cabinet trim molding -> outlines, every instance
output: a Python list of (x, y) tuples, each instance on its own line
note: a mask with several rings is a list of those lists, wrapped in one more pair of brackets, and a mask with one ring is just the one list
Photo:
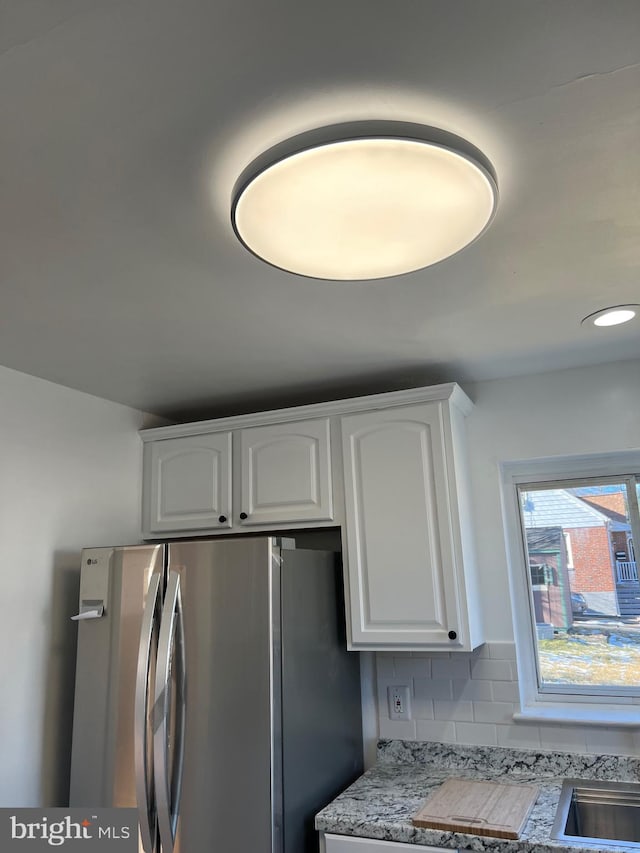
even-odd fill
[(271, 424), (283, 422), (375, 410), (417, 403), (441, 400), (449, 400), (465, 415), (469, 414), (473, 407), (472, 402), (461, 388), (454, 382), (437, 385), (363, 396), (328, 402), (273, 410), (229, 417), (153, 428), (139, 431), (142, 441), (146, 442)]

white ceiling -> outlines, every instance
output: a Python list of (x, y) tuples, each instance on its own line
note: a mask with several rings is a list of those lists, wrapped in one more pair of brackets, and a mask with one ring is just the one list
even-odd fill
[[(2, 0), (0, 18), (0, 364), (139, 408), (177, 418), (284, 402), (297, 402), (444, 380), (466, 381), (640, 357), (640, 324), (599, 331), (579, 326), (581, 318), (603, 306), (640, 301), (640, 1), (615, 0), (243, 0)], [(398, 278), (367, 282), (325, 282), (298, 277), (263, 264), (238, 244), (228, 220), (231, 189), (242, 169), (264, 150), (298, 132), (362, 118), (422, 122), (463, 136), (485, 153), (497, 171), (501, 197), (495, 222), (476, 244), (436, 266)]]

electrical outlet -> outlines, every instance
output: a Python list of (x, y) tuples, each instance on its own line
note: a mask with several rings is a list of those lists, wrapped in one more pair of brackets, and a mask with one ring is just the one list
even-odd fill
[(408, 685), (394, 685), (387, 688), (389, 712), (389, 716), (391, 720), (411, 720), (410, 692)]

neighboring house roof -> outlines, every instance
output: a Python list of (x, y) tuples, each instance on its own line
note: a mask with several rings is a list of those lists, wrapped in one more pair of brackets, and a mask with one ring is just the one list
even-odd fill
[(545, 489), (526, 492), (523, 496), (523, 514), (526, 529), (534, 528), (555, 527), (560, 526), (565, 529), (604, 526), (609, 519), (601, 510), (597, 510), (563, 489)]
[[(580, 496), (579, 499), (593, 507), (618, 525), (624, 525), (626, 528), (629, 524), (626, 515), (600, 503), (600, 499), (598, 497), (590, 496)], [(602, 496), (605, 497), (612, 497), (610, 496)]]
[(554, 527), (536, 528), (527, 529), (526, 534), (528, 551), (530, 555), (538, 553), (551, 551), (558, 552), (562, 550), (562, 542), (563, 530), (559, 525)]

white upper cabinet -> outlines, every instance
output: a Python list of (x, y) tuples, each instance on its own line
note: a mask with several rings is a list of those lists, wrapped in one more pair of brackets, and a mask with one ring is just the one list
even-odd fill
[(324, 418), (290, 423), (282, 423), (239, 430), (241, 483), (239, 520), (242, 525), (266, 524), (275, 525), (307, 521), (311, 523), (333, 519), (333, 507), (331, 481), (329, 418)]
[(209, 534), (278, 531), (331, 526), (341, 530), (350, 648), (367, 650), (470, 650), (483, 641), (480, 624), (465, 459), (464, 416), (472, 409), (471, 402), (456, 384), (448, 384), (144, 431), (143, 536), (147, 539)]
[(171, 532), (227, 528), (231, 526), (231, 463), (232, 441), (231, 431), (155, 441), (147, 444), (145, 449), (143, 503), (144, 532), (146, 536)]
[(465, 498), (464, 459), (457, 457), (462, 415), (448, 399), (345, 416), (341, 419), (345, 496), (345, 519), (351, 626), (351, 646), (355, 649), (470, 649), (482, 642), (474, 613), (478, 606), (474, 582), (471, 533), (460, 511)]
[(317, 418), (296, 422), (278, 423), (226, 431), (162, 438), (163, 428), (154, 432), (159, 437), (145, 443), (143, 482), (143, 537), (148, 538), (195, 533), (233, 532), (255, 526), (269, 526), (273, 529), (310, 524), (325, 524), (333, 520), (333, 502), (330, 448), (330, 418)]

